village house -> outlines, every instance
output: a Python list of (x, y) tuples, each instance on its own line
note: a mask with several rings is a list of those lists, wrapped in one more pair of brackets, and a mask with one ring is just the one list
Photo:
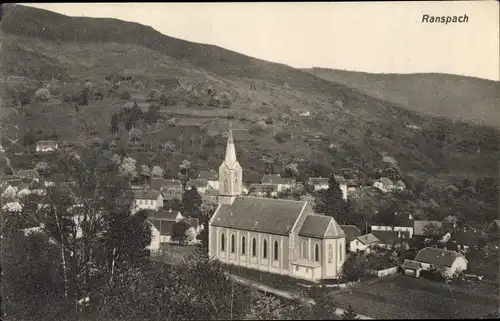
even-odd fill
[(495, 220), (487, 227), (486, 231), (487, 245), (490, 248), (494, 249), (498, 249), (499, 247), (500, 233), (500, 220)]
[(183, 186), (181, 181), (176, 179), (171, 179), (155, 178), (150, 180), (149, 186), (153, 189), (161, 192), (165, 200), (169, 200), (178, 199), (180, 200), (183, 192)]
[(370, 253), (379, 243), (380, 242), (376, 236), (371, 233), (368, 234), (359, 236), (350, 242), (349, 248), (351, 252), (361, 252)]
[(203, 194), (206, 193), (206, 192), (209, 187), (208, 181), (204, 179), (190, 179), (186, 184), (186, 189), (189, 189), (195, 186), (199, 193)]
[(157, 210), (163, 207), (163, 196), (161, 192), (150, 189), (133, 189), (132, 192), (133, 192), (134, 206), (133, 211), (134, 213), (141, 210)]
[(217, 190), (219, 189), (219, 182), (218, 175), (215, 171), (209, 170), (211, 171), (200, 171), (199, 176), (198, 174), (198, 179), (205, 180), (206, 180), (210, 188)]
[(22, 210), (22, 206), (19, 202), (15, 201), (16, 202), (9, 202), (5, 204), (2, 208), (2, 211), (7, 212), (21, 212)]
[(412, 260), (405, 259), (401, 267), (402, 267), (404, 274), (408, 276), (416, 277), (418, 278), (422, 269), (422, 266), (420, 262)]
[(59, 145), (56, 141), (52, 140), (42, 140), (36, 143), (36, 152), (53, 152), (59, 149)]
[[(357, 188), (359, 187), (359, 183), (354, 179), (347, 179), (345, 180), (346, 190), (346, 195), (348, 195), (356, 192)], [(342, 186), (341, 184), (341, 188), (342, 190)], [(347, 200), (347, 197), (346, 198)]]
[(423, 270), (430, 270), (433, 268), (438, 268), (443, 270), (443, 276), (447, 277), (451, 277), (457, 273), (461, 272), (466, 270), (468, 262), (464, 256), (458, 252), (429, 247), (420, 250), (413, 261), (418, 262)]
[(399, 248), (403, 246), (407, 243), (410, 238), (409, 236), (409, 232), (405, 231), (378, 230), (372, 230), (371, 234), (373, 234), (379, 241), (377, 247), (385, 249), (394, 249)]
[[(394, 221), (392, 224), (374, 223), (371, 227), (371, 231), (387, 231), (408, 232), (409, 234), (409, 238), (413, 237), (414, 231), (414, 219), (412, 215), (408, 213), (396, 213), (394, 216)], [(401, 237), (401, 233), (399, 233), (399, 237)]]
[[(312, 177), (308, 179), (308, 184), (313, 187), (314, 191), (324, 190), (329, 188), (329, 178), (316, 177)], [(340, 190), (342, 191), (342, 195), (344, 200), (347, 200), (348, 193), (348, 189), (347, 182), (343, 176), (335, 176), (336, 181), (339, 185)]]
[(277, 187), (277, 192), (281, 192), (285, 190), (289, 190), (296, 184), (296, 180), (293, 178), (284, 178), (282, 177), (278, 174), (267, 174), (262, 177), (261, 182), (262, 185), (276, 185)]
[(274, 184), (251, 184), (249, 190), (249, 196), (268, 197), (277, 197), (278, 193), (278, 185)]
[(358, 237), (362, 235), (361, 232), (357, 226), (353, 225), (340, 225), (341, 228), (344, 232), (346, 236), (346, 243), (349, 248), (350, 244), (350, 243)]
[(384, 193), (388, 193), (393, 191), (394, 187), (394, 185), (392, 181), (389, 178), (383, 177), (374, 182), (373, 187), (377, 188), (378, 189)]
[(475, 229), (469, 229), (464, 227), (460, 230), (456, 231), (452, 234), (448, 244), (446, 245), (451, 247), (461, 253), (466, 253), (470, 252), (470, 250), (479, 248), (481, 243), (481, 239), (486, 240), (486, 235), (479, 231)]
[(151, 225), (151, 242), (148, 248), (153, 251), (159, 250), (162, 243), (170, 243), (174, 224), (184, 219), (183, 215), (178, 211), (172, 211), (171, 209), (167, 211), (165, 210), (153, 211), (149, 212), (147, 220)]
[(34, 169), (30, 169), (26, 170), (19, 170), (16, 174), (17, 177), (24, 179), (30, 180), (39, 181), (41, 178), (38, 172)]
[(312, 281), (339, 278), (342, 265), (345, 259), (345, 234), (332, 217), (315, 214), (309, 202), (242, 196), (242, 169), (236, 158), (235, 148), (231, 130), (229, 130), (225, 159), (219, 169), (219, 204), (209, 223), (209, 256), (226, 263)]

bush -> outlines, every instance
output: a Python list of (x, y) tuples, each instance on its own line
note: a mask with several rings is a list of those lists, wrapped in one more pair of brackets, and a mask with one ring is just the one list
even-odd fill
[(127, 91), (126, 91), (124, 92), (120, 95), (121, 100), (122, 99), (127, 100), (131, 99), (131, 96), (129, 92)]
[(46, 88), (40, 88), (35, 92), (34, 96), (36, 100), (41, 101), (47, 101), (50, 97), (50, 93), (48, 89)]
[(276, 134), (275, 133), (274, 137), (278, 142), (283, 143), (287, 141), (289, 139), (290, 135), (288, 132), (281, 132)]

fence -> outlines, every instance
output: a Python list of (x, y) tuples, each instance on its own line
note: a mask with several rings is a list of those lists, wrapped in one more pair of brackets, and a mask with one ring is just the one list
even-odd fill
[(368, 270), (367, 273), (372, 276), (382, 277), (385, 276), (395, 274), (398, 272), (398, 268), (397, 266), (382, 270)]

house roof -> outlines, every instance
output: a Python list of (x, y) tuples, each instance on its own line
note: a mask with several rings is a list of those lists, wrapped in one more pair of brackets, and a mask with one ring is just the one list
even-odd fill
[(388, 186), (393, 186), (393, 182), (389, 178), (383, 177), (381, 178), (377, 181), (383, 184), (383, 185), (387, 187)]
[(403, 213), (401, 214), (396, 214), (394, 218), (394, 226), (397, 227), (409, 227), (413, 228), (414, 226), (414, 220), (410, 214)]
[(488, 227), (486, 231), (488, 233), (494, 233), (498, 234), (500, 231), (500, 220), (494, 220)]
[(306, 218), (299, 232), (299, 236), (303, 236), (317, 238), (338, 238), (346, 236), (344, 232), (333, 218), (328, 216), (315, 214), (311, 214), (306, 216)]
[(417, 254), (414, 260), (415, 261), (436, 265), (438, 266), (451, 267), (454, 262), (456, 258), (461, 257), (466, 258), (460, 254), (454, 251), (440, 249), (436, 248), (427, 247), (420, 250)]
[(437, 227), (442, 227), (442, 222), (438, 221), (417, 220), (416, 220), (414, 220), (414, 235), (419, 236), (423, 236), (424, 234), (424, 232), (425, 226), (430, 225), (428, 224), (439, 226)]
[(278, 189), (278, 185), (274, 184), (251, 184), (249, 188), (250, 191), (261, 192), (268, 192), (266, 191), (272, 192), (277, 190)]
[(380, 240), (380, 244), (384, 244), (388, 245), (396, 243), (399, 239), (398, 235), (398, 231), (395, 231), (376, 230), (372, 231), (372, 234)]
[(209, 170), (211, 171), (202, 170), (204, 171), (200, 171), (198, 178), (200, 179), (209, 180), (218, 180), (218, 175), (215, 171)]
[(355, 179), (346, 179), (345, 181), (347, 186), (350, 187), (355, 187), (359, 185), (359, 182)]
[(221, 204), (214, 214), (211, 225), (215, 226), (231, 228), (280, 235), (288, 235), (295, 223), (297, 219), (308, 203), (303, 201), (297, 201), (276, 199), (242, 196), (237, 196), (232, 205)]
[(42, 140), (37, 142), (37, 146), (44, 147), (57, 147), (58, 144), (57, 143), (55, 140)]
[(38, 172), (34, 169), (29, 169), (27, 170), (19, 170), (16, 174), (17, 177), (33, 179), (40, 179), (40, 176)]
[(308, 180), (310, 184), (317, 185), (328, 185), (329, 178), (316, 177), (312, 177)]
[(399, 180), (395, 183), (395, 187), (399, 187), (406, 188), (406, 186), (404, 182), (400, 180)]
[(402, 264), (402, 268), (405, 269), (414, 269), (414, 270), (422, 268), (421, 267), (421, 263), (416, 261), (412, 260), (405, 259), (404, 263)]
[(359, 236), (356, 239), (362, 243), (362, 244), (367, 245), (376, 244), (380, 242), (378, 238), (374, 235), (371, 233), (368, 234)]
[(346, 241), (349, 242), (355, 239), (359, 236), (361, 236), (361, 232), (357, 226), (353, 225), (340, 225), (341, 228), (344, 232), (346, 236)]
[(153, 178), (155, 179), (151, 179), (150, 184), (151, 188), (152, 188), (158, 191), (159, 190), (167, 189), (172, 188), (182, 188), (182, 184), (180, 180), (172, 179)]
[(262, 177), (261, 182), (263, 184), (274, 184), (291, 185), (295, 183), (297, 181), (293, 178), (284, 178), (282, 177), (278, 174), (267, 174)]
[(132, 190), (133, 194), (133, 198), (136, 199), (141, 199), (156, 200), (158, 197), (160, 193), (161, 192), (151, 189), (134, 189)]
[(166, 221), (176, 221), (177, 216), (180, 214), (182, 218), (182, 215), (180, 211), (164, 210), (159, 210), (157, 211), (148, 211), (148, 219), (152, 219)]
[(148, 217), (148, 221), (159, 231), (161, 236), (162, 235), (167, 236), (172, 234), (172, 232), (173, 226), (177, 223), (174, 221), (162, 221), (164, 220), (149, 219)]
[(208, 181), (205, 179), (190, 179), (186, 184), (186, 186), (194, 186), (198, 188), (204, 188), (208, 186)]
[(479, 245), (479, 238), (481, 237), (481, 233), (472, 231), (457, 231), (453, 233), (451, 237), (451, 241), (456, 242), (457, 245), (462, 245), (475, 246)]

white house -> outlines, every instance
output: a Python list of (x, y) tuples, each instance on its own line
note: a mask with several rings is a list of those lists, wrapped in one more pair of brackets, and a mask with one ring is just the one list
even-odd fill
[[(311, 177), (308, 181), (311, 186), (313, 187), (314, 191), (324, 190), (329, 188), (329, 178), (315, 177)], [(348, 189), (347, 182), (343, 176), (335, 176), (335, 178), (339, 185), (339, 187), (342, 192), (342, 193), (344, 200), (347, 200), (348, 194)]]
[(161, 192), (155, 190), (149, 189), (135, 189), (131, 191), (133, 192), (134, 206), (133, 212), (136, 212), (140, 210), (157, 210), (163, 207), (163, 197)]
[[(272, 184), (251, 184), (249, 190), (247, 194), (259, 197), (265, 197), (269, 196), (272, 197), (276, 197), (278, 194), (278, 185)], [(242, 190), (242, 195), (247, 193), (244, 193)]]
[(2, 208), (3, 211), (14, 212), (20, 212), (22, 209), (22, 205), (18, 202), (8, 202), (10, 203), (6, 203)]
[(149, 213), (147, 221), (151, 224), (151, 231), (152, 235), (151, 239), (151, 243), (149, 247), (150, 250), (158, 250), (161, 243), (167, 243), (171, 242), (172, 231), (174, 224), (184, 219), (183, 215), (178, 211), (173, 211), (170, 209), (169, 211), (161, 210), (154, 212)]
[(59, 150), (59, 145), (56, 141), (52, 140), (43, 140), (36, 143), (36, 152), (52, 152), (57, 150), (58, 148)]
[(392, 192), (394, 188), (394, 186), (393, 182), (389, 179), (385, 177), (383, 177), (374, 182), (373, 186), (378, 189), (384, 193)]
[(193, 187), (197, 187), (195, 188), (199, 191), (198, 192), (203, 194), (206, 193), (207, 189), (209, 189), (209, 184), (207, 180), (203, 179), (190, 179), (186, 184), (186, 188), (189, 189)]
[(26, 170), (19, 170), (16, 174), (17, 177), (24, 179), (36, 181), (39, 181), (41, 178), (38, 172), (34, 169), (30, 169)]
[(261, 182), (262, 185), (276, 185), (278, 190), (276, 191), (279, 192), (286, 190), (290, 190), (296, 183), (296, 180), (293, 178), (284, 178), (282, 177), (278, 174), (267, 174), (262, 177)]
[(379, 245), (379, 241), (372, 233), (364, 235), (359, 236), (350, 242), (350, 243), (349, 247), (351, 252), (362, 252), (369, 253), (378, 243)]
[(418, 252), (414, 260), (414, 261), (419, 262), (422, 269), (429, 270), (433, 268), (439, 268), (443, 269), (443, 274), (447, 277), (451, 277), (455, 274), (462, 271), (466, 271), (468, 262), (464, 256), (458, 252), (429, 247), (426, 247)]
[(203, 180), (204, 180), (208, 183), (209, 187), (215, 190), (218, 190), (219, 188), (219, 183), (218, 174), (214, 171), (200, 171), (198, 178), (198, 179)]

